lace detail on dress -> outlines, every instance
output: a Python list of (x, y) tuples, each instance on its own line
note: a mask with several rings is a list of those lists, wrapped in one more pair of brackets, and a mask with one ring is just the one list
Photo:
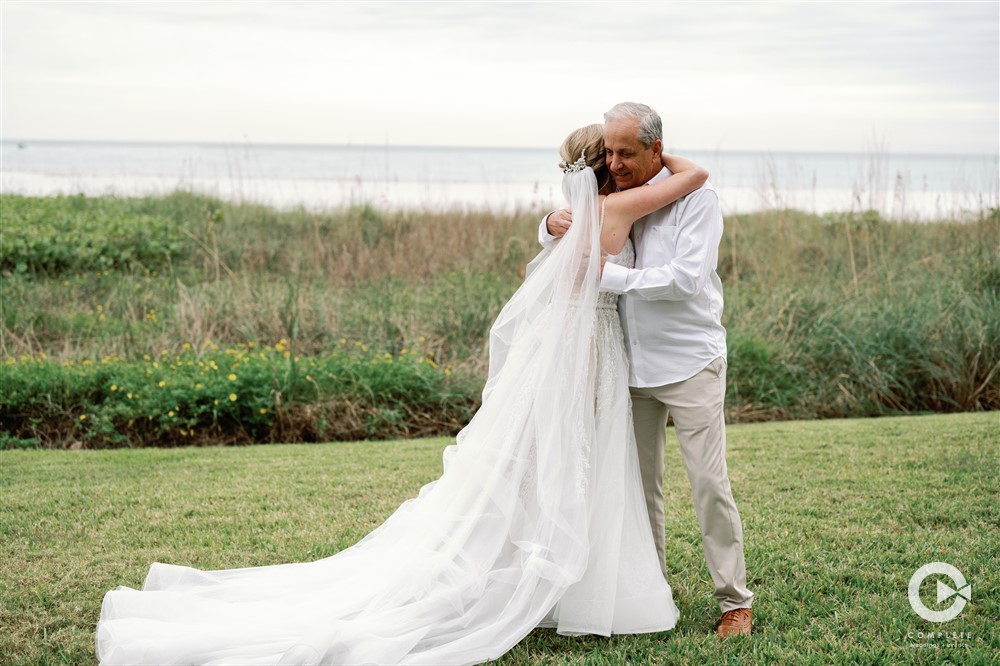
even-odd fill
[[(590, 485), (587, 491), (593, 509), (587, 539), (601, 546), (590, 548), (585, 576), (567, 591), (552, 614), (552, 621), (542, 626), (557, 626), (559, 634), (595, 633), (606, 635), (638, 628), (648, 631), (658, 631), (656, 618), (667, 618), (668, 623), (676, 622), (677, 612), (664, 579), (649, 527), (632, 424), (628, 385), (629, 363), (614, 294), (600, 293), (596, 312), (594, 338), (594, 443), (580, 449), (587, 451), (585, 463)], [(607, 261), (629, 267), (634, 267), (634, 248), (628, 240), (622, 251)]]

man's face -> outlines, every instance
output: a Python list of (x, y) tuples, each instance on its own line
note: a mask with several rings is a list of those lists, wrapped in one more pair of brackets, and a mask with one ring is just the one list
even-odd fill
[(642, 185), (658, 172), (661, 167), (660, 155), (662, 148), (662, 142), (657, 140), (648, 148), (643, 145), (639, 139), (639, 121), (630, 119), (620, 119), (606, 122), (604, 137), (607, 164), (619, 189), (623, 190)]

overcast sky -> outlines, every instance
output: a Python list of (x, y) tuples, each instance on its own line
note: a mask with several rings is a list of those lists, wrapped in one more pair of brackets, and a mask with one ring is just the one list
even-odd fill
[(877, 139), (894, 152), (997, 153), (1000, 140), (1000, 2), (959, 2), (483, 3), (185, 2), (14, 2), (2, 1), (2, 135), (4, 139), (64, 139), (552, 147), (577, 125), (601, 121), (604, 110), (623, 99), (649, 103), (663, 116), (666, 146), (691, 149), (861, 151)]

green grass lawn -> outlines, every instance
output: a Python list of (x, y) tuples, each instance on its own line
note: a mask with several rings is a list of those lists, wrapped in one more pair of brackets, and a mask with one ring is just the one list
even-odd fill
[[(501, 664), (932, 663), (993, 664), (1000, 647), (1000, 527), (998, 523), (998, 453), (1000, 413), (987, 413), (858, 420), (786, 422), (730, 426), (728, 461), (733, 489), (743, 517), (750, 586), (755, 593), (755, 635), (722, 644), (711, 633), (717, 614), (683, 465), (673, 437), (668, 438), (666, 490), (667, 567), (682, 619), (674, 632), (637, 636), (567, 638), (548, 630), (536, 630), (501, 660)], [(383, 521), (399, 504), (440, 473), (440, 453), (450, 440), (440, 438), (397, 442), (97, 451), (0, 451), (0, 529), (3, 551), (0, 581), (0, 662), (18, 664), (94, 662), (92, 637), (104, 592), (119, 585), (140, 587), (150, 562), (159, 561), (215, 569), (320, 559), (347, 547)], [(972, 586), (972, 600), (957, 620), (931, 625), (911, 612), (906, 587), (915, 569), (934, 560), (958, 566)], [(934, 607), (933, 580), (923, 587), (924, 602)]]

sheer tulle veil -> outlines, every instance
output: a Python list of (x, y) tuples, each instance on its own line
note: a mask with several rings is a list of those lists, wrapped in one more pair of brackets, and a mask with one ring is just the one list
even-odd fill
[(562, 239), (546, 248), (527, 265), (525, 281), (500, 312), (490, 332), (490, 369), (484, 393), (484, 404), (498, 383), (512, 345), (520, 333), (539, 322), (541, 316), (560, 310), (565, 317), (563, 324), (553, 323), (547, 332), (553, 337), (552, 344), (558, 344), (560, 328), (571, 330), (582, 324), (587, 334), (592, 333), (592, 313), (581, 309), (596, 302), (599, 280), (599, 253), (593, 250), (599, 247), (600, 237), (596, 178), (591, 168), (587, 167), (581, 171), (565, 173), (561, 188), (576, 222)]
[(497, 317), (490, 334), (490, 367), (481, 408), (444, 453), (444, 472), (356, 545), (321, 561), (206, 572), (192, 567), (153, 563), (141, 591), (122, 586), (106, 593), (95, 637), (100, 663), (471, 664), (499, 657), (535, 628), (586, 571), (590, 549), (590, 489), (596, 477), (590, 461), (595, 435), (595, 308), (599, 284), (599, 215), (596, 178), (590, 167), (564, 175), (563, 190), (575, 220), (565, 236), (530, 263), (524, 282)]

